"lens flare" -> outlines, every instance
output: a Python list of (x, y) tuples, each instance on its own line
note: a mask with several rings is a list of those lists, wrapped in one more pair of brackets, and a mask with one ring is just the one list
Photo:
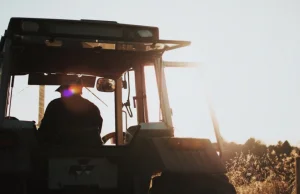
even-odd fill
[(81, 89), (75, 86), (72, 86), (67, 89), (63, 90), (62, 94), (64, 98), (65, 97), (69, 97), (75, 94), (77, 94), (81, 93)]
[(72, 90), (68, 89), (67, 89), (63, 91), (62, 94), (64, 97), (69, 97), (73, 95), (74, 93)]

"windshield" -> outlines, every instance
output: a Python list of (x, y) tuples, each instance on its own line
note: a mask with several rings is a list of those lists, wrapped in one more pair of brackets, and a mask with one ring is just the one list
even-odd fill
[[(16, 117), (20, 120), (33, 121), (38, 125), (39, 121), (39, 114), (43, 114), (48, 104), (53, 100), (60, 97), (60, 93), (54, 91), (60, 86), (45, 86), (44, 95), (44, 111), (40, 110), (41, 106), (43, 106), (42, 102), (43, 96), (39, 94), (40, 87), (35, 85), (28, 85), (28, 75), (23, 76), (15, 76), (10, 113), (10, 116)], [(90, 91), (83, 87), (82, 96), (83, 98), (87, 99), (96, 105), (100, 110), (103, 121), (102, 131), (101, 134), (106, 134), (115, 131), (115, 111), (114, 92), (110, 93), (100, 92), (93, 88), (88, 88)], [(95, 97), (91, 92), (92, 92), (100, 99), (105, 102), (105, 104)]]
[(200, 70), (197, 68), (173, 68), (165, 68), (166, 79), (170, 104), (172, 109), (173, 117), (173, 123), (175, 130), (175, 136), (180, 137), (205, 138), (209, 138), (212, 142), (216, 142), (216, 137), (214, 131), (209, 109), (207, 96), (201, 76)]
[[(215, 142), (215, 136), (210, 115), (205, 92), (199, 72), (192, 68), (165, 68), (166, 79), (169, 97), (173, 115), (172, 116), (175, 129), (175, 136), (180, 137), (189, 137), (208, 138)], [(39, 113), (43, 114), (44, 111), (38, 111), (41, 107), (40, 98), (43, 98), (39, 93), (40, 86), (28, 85), (28, 75), (24, 76), (16, 76), (13, 89), (10, 116), (16, 117), (20, 120), (34, 121), (38, 124)], [(114, 92), (108, 93), (100, 92), (95, 88), (89, 88), (97, 97), (92, 94), (87, 89), (83, 88), (83, 92), (82, 97), (87, 99), (96, 105), (99, 109), (103, 118), (103, 123), (101, 136), (115, 131), (115, 101)], [(155, 71), (153, 65), (145, 68), (147, 98), (149, 122), (158, 122), (161, 118), (159, 104), (159, 100), (156, 85)], [(130, 108), (129, 111), (132, 115), (127, 114), (127, 120), (123, 112), (123, 131), (126, 131), (126, 119), (127, 121), (127, 128), (137, 124), (136, 109), (132, 98), (136, 96), (134, 71), (130, 71), (129, 76), (130, 82), (128, 82), (128, 73), (121, 77), (127, 81), (127, 89), (123, 89), (122, 94), (123, 103), (127, 102), (129, 93)], [(55, 91), (58, 86), (46, 86), (44, 94), (44, 110), (52, 100), (60, 97), (59, 93)], [(103, 103), (96, 97), (100, 98), (105, 103)], [(124, 105), (123, 110), (127, 112)], [(130, 94), (129, 88), (130, 85)]]

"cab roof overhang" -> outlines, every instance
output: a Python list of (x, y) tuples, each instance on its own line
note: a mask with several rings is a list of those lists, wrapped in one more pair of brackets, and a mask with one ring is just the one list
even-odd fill
[(104, 50), (105, 51), (95, 52), (84, 49), (73, 49), (53, 48), (49, 48), (34, 46), (29, 46), (19, 51), (13, 50), (11, 73), (15, 75), (21, 75), (33, 73), (54, 73), (77, 74), (81, 74), (105, 77), (110, 78), (115, 78), (121, 76), (124, 72), (137, 64), (143, 64), (151, 62), (155, 53), (151, 52), (146, 53), (144, 52), (116, 51)]
[(159, 35), (158, 28), (155, 27), (121, 24), (115, 22), (71, 20), (46, 19), (26, 18), (11, 18), (5, 37), (11, 39), (11, 49), (12, 53), (11, 74), (16, 75), (20, 75), (38, 73), (67, 73), (82, 74), (113, 78), (119, 77), (127, 70), (136, 65), (144, 64), (153, 62), (154, 58), (160, 56), (166, 51), (190, 45), (190, 42), (186, 41), (160, 40)]

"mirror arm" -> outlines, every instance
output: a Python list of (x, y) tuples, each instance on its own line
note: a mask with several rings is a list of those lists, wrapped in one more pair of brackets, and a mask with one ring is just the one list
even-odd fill
[[(122, 84), (123, 89), (127, 89), (127, 84), (126, 77), (126, 73), (124, 73), (124, 79), (123, 77), (124, 81), (123, 79)], [(129, 73), (128, 71), (127, 73)]]
[(128, 114), (132, 119), (133, 115), (130, 105), (130, 101), (128, 99), (127, 102), (123, 103), (123, 108), (125, 105)]
[[(129, 72), (127, 71), (124, 75), (124, 81), (122, 81), (126, 83), (126, 89), (128, 85), (128, 97), (126, 102), (124, 103), (123, 104), (123, 108), (125, 105), (128, 114), (130, 118), (131, 117), (132, 119), (133, 115), (130, 105), (130, 79)], [(127, 73), (128, 84), (127, 85), (126, 78), (126, 73)]]

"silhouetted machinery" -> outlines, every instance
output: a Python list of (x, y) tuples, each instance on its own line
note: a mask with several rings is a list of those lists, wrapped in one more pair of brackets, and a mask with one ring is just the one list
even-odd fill
[[(174, 132), (162, 60), (162, 56), (165, 52), (190, 45), (189, 41), (159, 40), (159, 29), (156, 27), (122, 24), (107, 21), (42, 19), (32, 18), (11, 18), (5, 34), (1, 39), (0, 94), (0, 185), (0, 193), (62, 193), (66, 192), (77, 193), (150, 193), (155, 194), (198, 193), (236, 193), (234, 188), (225, 176), (226, 170), (210, 139), (182, 138), (174, 137)], [(75, 129), (72, 143), (68, 144), (68, 140), (62, 145), (47, 145), (39, 144), (36, 137), (37, 131), (35, 123), (31, 121), (21, 120), (10, 115), (11, 97), (11, 92), (14, 85), (14, 78), (20, 76), (28, 76), (28, 85), (60, 85), (79, 78), (85, 87), (96, 88), (100, 92), (114, 92), (115, 122), (115, 128), (114, 132), (95, 138), (95, 134), (82, 130), (84, 134), (76, 134)], [(146, 95), (144, 70), (145, 66), (154, 66), (160, 103), (161, 119), (156, 122), (149, 122)], [(123, 126), (123, 119), (124, 106), (130, 114), (130, 99), (126, 103), (122, 103), (122, 91), (130, 86), (123, 75), (130, 72), (134, 75), (136, 96), (134, 96), (135, 114), (137, 118), (137, 124), (127, 128)], [(114, 145), (98, 144), (101, 139), (106, 142), (110, 139), (114, 139)], [(33, 110), (23, 109), (24, 113), (29, 113)]]

